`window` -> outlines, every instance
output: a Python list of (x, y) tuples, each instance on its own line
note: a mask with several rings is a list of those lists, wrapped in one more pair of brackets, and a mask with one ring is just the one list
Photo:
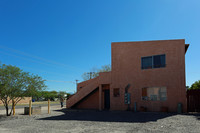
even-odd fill
[(142, 100), (159, 101), (166, 101), (167, 99), (167, 92), (166, 87), (148, 87), (146, 88), (142, 88)]
[(153, 60), (154, 68), (166, 67), (165, 66), (165, 55), (155, 55), (157, 56), (153, 56)]
[(166, 62), (165, 55), (165, 54), (161, 55), (156, 55), (152, 56), (144, 57), (141, 58), (142, 69), (147, 69), (158, 68), (165, 67)]
[(113, 93), (114, 97), (119, 97), (120, 95), (120, 89), (118, 88), (114, 88)]
[(142, 60), (142, 69), (147, 69), (152, 68), (152, 56), (148, 57), (143, 57)]

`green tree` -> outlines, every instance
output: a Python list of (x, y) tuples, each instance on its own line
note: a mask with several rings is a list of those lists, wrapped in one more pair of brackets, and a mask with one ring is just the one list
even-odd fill
[(27, 72), (24, 72), (19, 68), (15, 66), (10, 65), (0, 64), (0, 99), (3, 103), (6, 109), (6, 114), (7, 116), (11, 115), (13, 110), (11, 108), (10, 114), (9, 112), (9, 108), (8, 106), (11, 101), (14, 101), (12, 105), (12, 106), (16, 106), (18, 102), (26, 96), (31, 96), (36, 95), (37, 92), (40, 91), (46, 87), (42, 78), (36, 75), (31, 75)]
[(45, 99), (43, 100), (48, 100), (49, 99), (53, 101), (56, 99), (54, 98), (61, 98), (59, 97), (68, 98), (66, 97), (70, 96), (70, 94), (64, 91), (58, 91), (60, 92), (54, 91), (43, 91), (42, 90), (41, 95), (40, 97)]
[(186, 86), (186, 90), (190, 89), (190, 87), (188, 86)]
[(56, 97), (57, 99), (58, 97), (58, 92), (56, 91), (42, 91), (41, 93), (41, 97), (44, 98), (45, 101), (49, 99), (52, 101), (54, 101)]
[(62, 97), (63, 98), (67, 98), (67, 97), (69, 94), (67, 92), (63, 91), (59, 91), (58, 93), (58, 97), (61, 98)]
[(103, 66), (99, 69), (95, 68), (95, 67), (90, 70), (90, 72), (92, 72), (90, 76), (90, 73), (86, 72), (82, 74), (82, 77), (84, 81), (91, 79), (89, 78), (94, 78), (100, 75), (98, 74), (101, 72), (107, 72), (111, 71), (111, 65), (109, 64), (110, 65), (105, 65)]
[(28, 87), (25, 91), (25, 95), (28, 96), (32, 97), (33, 98), (41, 96), (41, 92), (45, 89), (43, 88), (46, 88), (46, 85), (44, 84), (44, 80), (42, 80), (42, 78), (37, 75), (31, 75), (27, 76), (27, 78)]
[(188, 89), (200, 89), (200, 80), (197, 81), (191, 85), (192, 86)]
[(50, 93), (50, 100), (55, 101), (55, 98), (58, 98), (58, 92), (56, 91), (52, 91), (48, 92)]

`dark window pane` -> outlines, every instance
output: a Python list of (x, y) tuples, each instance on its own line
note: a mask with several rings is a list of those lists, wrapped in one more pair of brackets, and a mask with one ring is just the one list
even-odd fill
[(142, 57), (142, 69), (147, 69), (152, 68), (152, 56), (148, 57)]
[(153, 67), (156, 68), (165, 67), (165, 55), (155, 55), (157, 56), (153, 56), (153, 63), (154, 63)]
[(119, 97), (120, 95), (120, 89), (118, 88), (114, 88), (113, 95), (114, 93), (114, 97)]
[(146, 97), (147, 95), (147, 88), (142, 88), (142, 97)]
[(165, 67), (166, 64), (165, 55), (161, 55), (161, 66), (164, 67)]

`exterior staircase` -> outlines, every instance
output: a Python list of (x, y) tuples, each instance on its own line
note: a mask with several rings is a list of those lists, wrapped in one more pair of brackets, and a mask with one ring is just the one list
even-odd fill
[(78, 91), (71, 97), (66, 101), (66, 106), (67, 108), (71, 108), (73, 106), (89, 94), (96, 89), (99, 85), (99, 77), (94, 78), (96, 79), (92, 79), (94, 80), (82, 88), (80, 88), (82, 89)]

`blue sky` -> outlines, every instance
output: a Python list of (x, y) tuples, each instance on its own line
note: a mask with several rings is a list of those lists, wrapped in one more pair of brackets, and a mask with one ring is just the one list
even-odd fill
[(48, 90), (60, 90), (70, 92), (75, 92), (75, 84), (73, 83), (75, 79), (82, 80), (81, 76), (83, 72), (87, 72), (94, 67), (99, 67), (107, 64), (111, 64), (111, 42), (156, 40), (175, 39), (185, 39), (187, 43), (191, 44), (186, 55), (186, 85), (191, 85), (194, 81), (199, 80), (200, 73), (199, 68), (200, 64), (199, 60), (200, 38), (199, 40), (200, 30), (200, 0), (194, 0), (125, 0), (58, 0), (20, 0), (16, 1), (0, 0), (0, 59), (1, 63), (9, 64), (17, 66), (24, 70), (41, 76), (47, 80)]

